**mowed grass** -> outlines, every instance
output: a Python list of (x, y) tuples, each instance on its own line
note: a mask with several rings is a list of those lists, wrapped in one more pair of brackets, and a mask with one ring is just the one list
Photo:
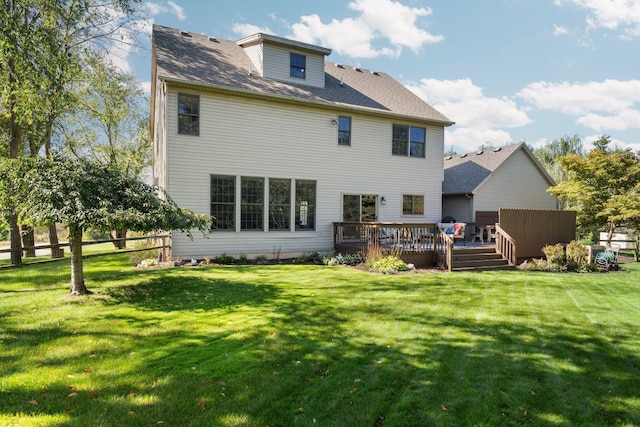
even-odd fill
[(87, 261), (87, 284), (97, 295), (69, 299), (67, 282), (52, 283), (46, 274), (28, 276), (29, 282), (0, 273), (0, 425), (37, 426), (278, 426), (301, 425), (348, 426), (640, 425), (640, 267), (636, 264), (625, 265), (626, 272), (605, 274), (561, 274), (506, 272), (376, 275), (348, 268), (298, 265), (201, 267), (133, 270), (123, 255)]

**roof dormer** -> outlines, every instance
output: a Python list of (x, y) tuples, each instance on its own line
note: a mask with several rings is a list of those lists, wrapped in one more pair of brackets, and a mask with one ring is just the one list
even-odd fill
[(258, 72), (266, 78), (297, 84), (319, 87), (324, 87), (325, 83), (324, 74), (324, 58), (331, 53), (331, 49), (313, 45), (263, 33), (257, 33), (237, 41), (236, 43), (243, 48)]

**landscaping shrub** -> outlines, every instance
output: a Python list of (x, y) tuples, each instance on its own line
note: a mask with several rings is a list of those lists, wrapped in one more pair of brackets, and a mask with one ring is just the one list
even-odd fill
[(389, 273), (393, 273), (401, 271), (408, 271), (409, 269), (406, 263), (397, 257), (392, 255), (388, 255), (376, 261), (372, 264), (372, 268), (381, 273), (385, 274)]
[(579, 243), (574, 240), (570, 242), (567, 246), (565, 251), (566, 257), (567, 266), (573, 269), (577, 269), (579, 266), (587, 264), (588, 260), (588, 249), (584, 245)]
[(344, 265), (355, 266), (363, 263), (364, 259), (361, 253), (343, 255), (341, 254), (334, 255), (332, 252), (323, 257), (321, 262), (327, 265), (331, 266), (340, 265)]
[(546, 259), (534, 259), (526, 261), (517, 268), (522, 270), (533, 271), (547, 271), (558, 272), (567, 271), (583, 273), (598, 271), (600, 270), (596, 264), (589, 264), (588, 255), (588, 250), (585, 245), (574, 240), (567, 244), (565, 248), (562, 244), (548, 245), (541, 249), (545, 255)]
[(231, 265), (235, 264), (235, 258), (231, 255), (226, 254), (222, 254), (215, 257), (214, 260), (215, 263), (223, 265)]
[(564, 246), (561, 244), (557, 244), (555, 245), (548, 245), (542, 248), (542, 251), (545, 255), (550, 270), (557, 271), (565, 265), (565, 259)]
[(318, 252), (304, 252), (299, 256), (292, 261), (296, 264), (323, 264), (323, 259)]

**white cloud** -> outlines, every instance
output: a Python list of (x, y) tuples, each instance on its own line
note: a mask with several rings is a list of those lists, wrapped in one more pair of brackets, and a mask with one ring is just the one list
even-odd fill
[(456, 122), (456, 128), (448, 134), (446, 143), (472, 150), (484, 143), (490, 142), (497, 146), (511, 141), (510, 134), (503, 129), (520, 127), (530, 124), (531, 120), (523, 110), (512, 100), (506, 97), (497, 98), (485, 96), (481, 87), (474, 85), (470, 78), (457, 80), (422, 79), (417, 85), (406, 85), (409, 89), (452, 120)]
[(457, 128), (445, 131), (445, 147), (454, 146), (459, 151), (464, 152), (468, 152), (476, 150), (484, 144), (491, 144), (496, 147), (502, 146), (514, 142), (509, 133), (503, 130), (491, 129), (483, 129), (463, 127)]
[[(362, 58), (369, 58), (383, 56), (395, 58), (399, 56), (405, 47), (417, 52), (424, 44), (440, 42), (444, 38), (440, 35), (434, 35), (423, 29), (419, 28), (416, 22), (419, 17), (428, 16), (433, 12), (430, 8), (412, 8), (392, 0), (356, 0), (348, 4), (349, 8), (360, 13), (356, 18), (347, 18), (340, 20), (334, 19), (325, 25), (317, 14), (302, 16), (299, 22), (291, 25), (292, 33), (289, 37), (308, 43), (318, 43), (331, 48), (341, 55)], [(374, 42), (386, 41), (387, 46), (375, 47)]]
[(577, 119), (576, 122), (594, 130), (605, 132), (613, 130), (640, 129), (640, 110), (626, 109), (614, 115), (609, 115), (594, 113), (589, 113), (582, 116)]
[(274, 34), (268, 27), (261, 27), (251, 24), (235, 23), (231, 29), (242, 38), (254, 34), (259, 33)]
[(555, 3), (560, 6), (567, 3), (572, 4), (589, 11), (586, 21), (587, 29), (597, 29), (601, 28), (611, 30), (622, 30), (621, 38), (630, 38), (640, 36), (640, 2), (636, 0), (555, 0)]
[(516, 95), (539, 108), (568, 114), (576, 117), (576, 122), (597, 131), (636, 129), (640, 129), (640, 80), (621, 81), (608, 79), (602, 82), (573, 83), (565, 82), (558, 83), (540, 82), (530, 83)]
[(180, 20), (185, 20), (186, 16), (184, 12), (184, 8), (172, 1), (167, 1), (166, 5), (154, 2), (146, 2), (142, 5), (149, 15), (154, 16), (161, 14), (171, 13), (175, 16)]
[(167, 3), (174, 14), (179, 20), (184, 20), (186, 19), (186, 15), (184, 14), (184, 10), (183, 8), (172, 1), (168, 1)]
[(146, 94), (149, 95), (151, 92), (151, 81), (139, 81), (138, 83), (138, 87)]
[(559, 36), (568, 35), (569, 33), (569, 29), (563, 26), (557, 25), (554, 24), (554, 28), (553, 35), (555, 36)]

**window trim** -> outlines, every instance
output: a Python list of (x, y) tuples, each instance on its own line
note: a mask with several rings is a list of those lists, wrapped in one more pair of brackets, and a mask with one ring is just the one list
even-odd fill
[[(177, 131), (178, 135), (199, 136), (200, 126), (200, 113), (201, 109), (200, 102), (200, 95), (195, 94), (178, 92), (177, 97)], [(197, 102), (197, 113), (189, 112), (180, 112), (181, 97), (186, 97), (195, 98)], [(196, 132), (186, 132), (181, 129), (181, 117), (190, 117), (193, 122), (194, 117), (196, 124)]]

